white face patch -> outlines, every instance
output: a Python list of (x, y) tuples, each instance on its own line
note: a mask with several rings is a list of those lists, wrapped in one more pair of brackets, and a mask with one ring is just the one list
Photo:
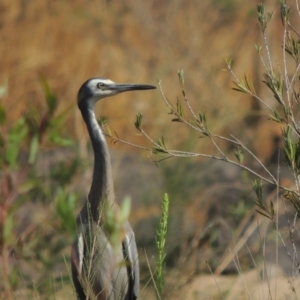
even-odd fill
[[(110, 90), (109, 85), (113, 85), (116, 83), (108, 79), (94, 78), (95, 79), (90, 79), (86, 84), (86, 88), (89, 92), (89, 99), (85, 99), (87, 100), (90, 107), (93, 108), (97, 101), (103, 98), (114, 95), (118, 92), (115, 90)], [(98, 85), (102, 83), (108, 86), (107, 88), (103, 88), (103, 89)]]
[(109, 85), (110, 84), (114, 84), (116, 83), (108, 79), (92, 79), (87, 83), (87, 87), (91, 90), (96, 90), (100, 88), (97, 88), (97, 84), (101, 83)]

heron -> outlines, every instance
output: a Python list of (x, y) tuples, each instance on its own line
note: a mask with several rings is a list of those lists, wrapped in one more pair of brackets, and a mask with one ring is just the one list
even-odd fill
[(98, 78), (91, 78), (84, 83), (79, 90), (77, 98), (77, 102), (88, 131), (92, 145), (94, 154), (94, 165), (92, 182), (87, 199), (82, 209), (76, 218), (77, 228), (77, 235), (71, 251), (71, 267), (73, 282), (79, 300), (133, 300), (138, 298), (139, 292), (139, 269), (137, 248), (133, 230), (127, 220), (124, 225), (124, 233), (119, 245), (114, 247), (109, 238), (109, 233), (105, 228), (105, 216), (103, 213), (103, 206), (106, 202), (116, 214), (119, 208), (115, 200), (110, 157), (108, 148), (104, 134), (97, 121), (94, 110), (95, 104), (100, 100), (126, 91), (155, 89), (155, 86), (143, 84), (122, 84), (116, 83), (108, 79)]

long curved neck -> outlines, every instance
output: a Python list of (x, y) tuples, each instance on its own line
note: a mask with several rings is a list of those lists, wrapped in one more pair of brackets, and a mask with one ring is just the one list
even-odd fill
[(92, 144), (93, 149), (94, 153), (94, 163), (93, 178), (92, 183), (88, 197), (88, 200), (93, 219), (97, 223), (99, 220), (101, 207), (100, 207), (104, 200), (110, 201), (111, 205), (114, 201), (114, 195), (111, 165), (110, 157), (106, 141), (103, 133), (100, 128), (96, 119), (93, 107), (90, 107), (87, 105), (80, 107), (80, 109), (88, 130)]

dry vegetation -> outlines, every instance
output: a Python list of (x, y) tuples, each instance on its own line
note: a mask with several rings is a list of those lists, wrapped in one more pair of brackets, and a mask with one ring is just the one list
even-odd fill
[[(194, 1), (165, 3), (151, 2), (138, 4), (128, 1), (73, 1), (51, 2), (1, 1), (1, 82), (8, 85), (8, 92), (3, 101), (8, 110), (10, 119), (13, 123), (23, 112), (27, 105), (42, 105), (42, 95), (39, 80), (40, 76), (46, 77), (60, 100), (60, 110), (72, 105), (69, 124), (77, 124), (69, 129), (82, 138), (82, 123), (75, 108), (75, 98), (78, 87), (87, 77), (98, 76), (110, 78), (116, 81), (154, 83), (161, 78), (167, 94), (170, 98), (178, 96), (179, 88), (174, 83), (178, 69), (186, 69), (187, 88), (191, 101), (214, 114), (215, 120), (223, 119), (212, 126), (221, 127), (237, 118), (237, 112), (247, 114), (250, 102), (240, 101), (239, 96), (224, 92), (224, 88), (231, 78), (220, 70), (224, 67), (222, 58), (234, 52), (243, 71), (254, 69), (251, 58), (257, 59), (252, 45), (258, 40), (258, 27), (255, 23), (255, 6), (239, 1), (211, 1), (201, 4)], [(100, 111), (114, 121), (113, 127), (123, 134), (131, 130), (131, 121), (136, 111), (147, 112), (151, 128), (156, 128), (155, 124), (162, 125), (160, 96), (155, 97), (145, 94), (142, 100), (137, 101), (137, 94), (120, 96), (134, 100), (117, 100), (118, 110), (114, 102), (107, 101), (102, 104)]]
[[(81, 173), (88, 158), (86, 129), (76, 106), (76, 94), (79, 87), (87, 78), (96, 76), (108, 78), (118, 82), (131, 82), (155, 84), (160, 80), (169, 99), (175, 99), (182, 94), (177, 79), (177, 71), (184, 68), (187, 96), (194, 108), (208, 112), (210, 129), (226, 135), (233, 131), (249, 145), (253, 145), (255, 152), (265, 161), (271, 160), (275, 145), (273, 141), (280, 131), (280, 127), (262, 117), (261, 108), (253, 98), (229, 90), (232, 78), (225, 72), (221, 71), (225, 66), (222, 58), (233, 54), (237, 58), (235, 69), (237, 73), (251, 72), (257, 88), (261, 90), (261, 68), (253, 45), (262, 42), (256, 19), (255, 3), (243, 0), (183, 1), (135, 1), (93, 0), (53, 1), (1, 0), (0, 5), (0, 86), (7, 86), (7, 92), (0, 101), (6, 110), (8, 130), (22, 116), (28, 107), (44, 110), (45, 104), (41, 78), (45, 78), (59, 99), (58, 113), (69, 110), (64, 131), (73, 136), (78, 142), (83, 165), (68, 188), (72, 190), (74, 186), (85, 195), (91, 173)], [(153, 239), (160, 211), (160, 202), (164, 192), (169, 192), (172, 214), (168, 245), (168, 264), (167, 293), (175, 289), (169, 299), (223, 299), (258, 299), (283, 299), (289, 293), (288, 280), (280, 280), (290, 272), (273, 266), (277, 275), (261, 282), (251, 277), (261, 272), (269, 274), (260, 264), (265, 253), (262, 246), (268, 225), (262, 222), (254, 212), (250, 189), (251, 182), (248, 176), (232, 167), (199, 160), (179, 161), (171, 160), (163, 163), (156, 168), (146, 153), (119, 143), (111, 146), (114, 169), (119, 198), (129, 193), (133, 197), (132, 221), (135, 225), (138, 244), (147, 251), (150, 258), (153, 252)], [(166, 112), (162, 104), (161, 95), (157, 93), (129, 93), (100, 104), (98, 114), (107, 117), (110, 125), (123, 139), (142, 144), (147, 143), (137, 132), (132, 124), (137, 111), (146, 114), (144, 126), (153, 137), (164, 134), (171, 145), (209, 151), (206, 143), (195, 142), (195, 137), (181, 126), (166, 126)], [(38, 255), (29, 252), (19, 260), (11, 257), (8, 266), (18, 269), (20, 278), (14, 293), (16, 299), (55, 299), (73, 299), (71, 286), (63, 259), (39, 275), (39, 268), (46, 268), (35, 260)], [(33, 204), (29, 198), (23, 212), (18, 208), (15, 219), (16, 229), (27, 243), (34, 237), (47, 237), (47, 230), (58, 230), (59, 224), (50, 219), (56, 217), (51, 201), (40, 203), (37, 199)], [(280, 23), (280, 17), (275, 15), (272, 26), (268, 33), (273, 36), (269, 43), (275, 47), (272, 54), (275, 58), (280, 54), (281, 33), (277, 29)], [(56, 288), (48, 287), (41, 289), (37, 287), (42, 276), (52, 277), (63, 278)], [(35, 217), (30, 229), (25, 225), (23, 233), (19, 222), (19, 213), (24, 221), (24, 214), (30, 214)], [(279, 286), (277, 296), (269, 297), (267, 282)], [(257, 267), (247, 273), (254, 264), (245, 243), (249, 243), (251, 255), (261, 257)], [(142, 299), (152, 299), (153, 289), (147, 287), (142, 292)], [(145, 263), (142, 272), (143, 285), (149, 278), (149, 270)], [(271, 264), (275, 262), (274, 242), (266, 251), (271, 257)], [(61, 257), (69, 258), (69, 247), (59, 249)], [(70, 244), (72, 238), (59, 232), (59, 238)], [(275, 10), (276, 1), (268, 0), (267, 5), (269, 10)], [(216, 271), (216, 277), (208, 275), (198, 276), (199, 273), (210, 273), (209, 267)], [(47, 219), (46, 233), (36, 230)], [(245, 285), (250, 289), (260, 291), (251, 298)], [(236, 248), (240, 262), (234, 261), (235, 254), (228, 250)], [(44, 142), (43, 150), (54, 149), (52, 144)], [(280, 294), (283, 284), (287, 284), (285, 296)], [(239, 263), (246, 272), (244, 282)], [(28, 290), (36, 292), (34, 296), (27, 296)], [(28, 284), (31, 273), (33, 287)], [(79, 200), (74, 215), (81, 205)], [(125, 153), (136, 152), (133, 157)], [(257, 227), (262, 228), (263, 233), (258, 232)], [(43, 173), (48, 171), (43, 164)], [(68, 159), (68, 152), (62, 159)], [(133, 183), (128, 191), (129, 182)]]

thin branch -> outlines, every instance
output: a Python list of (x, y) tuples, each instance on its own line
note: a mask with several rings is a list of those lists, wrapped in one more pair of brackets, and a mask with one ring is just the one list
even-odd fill
[(273, 73), (273, 68), (271, 58), (269, 47), (267, 40), (267, 38), (265, 32), (263, 32), (263, 38), (266, 51), (267, 55), (270, 68), (271, 73)]
[(230, 253), (232, 256), (232, 260), (234, 263), (239, 275), (240, 275), (240, 277), (244, 286), (246, 292), (249, 298), (250, 299), (252, 300), (252, 298), (248, 288), (244, 279), (244, 276), (242, 271), (241, 268), (237, 253), (234, 254), (231, 249), (229, 249)]
[(296, 77), (298, 76), (298, 72), (300, 68), (300, 64), (298, 62), (298, 64), (295, 71), (291, 81), (290, 84), (290, 85), (287, 90), (287, 94), (288, 93), (292, 90), (291, 89), (295, 82)]
[(268, 69), (266, 65), (263, 57), (259, 51), (259, 53), (260, 59), (262, 63), (263, 67), (266, 73), (267, 71), (268, 73)]
[(299, 273), (300, 267), (299, 262), (295, 261), (295, 260), (292, 256), (288, 249), (286, 244), (280, 232), (278, 230), (277, 233), (287, 254), (293, 264), (296, 268), (296, 272)]
[(216, 285), (218, 289), (220, 296), (221, 294), (222, 299), (225, 299), (218, 283), (216, 279), (216, 277), (209, 264), (207, 260), (206, 263), (206, 264), (211, 274), (212, 275)]
[(296, 4), (297, 11), (300, 17), (300, 12), (298, 0), (295, 0)]
[[(185, 124), (196, 131), (200, 132), (207, 135), (219, 153), (223, 156), (225, 161), (227, 160), (226, 156), (225, 154), (212, 137), (206, 128), (202, 127), (204, 128), (197, 127), (193, 125), (184, 118), (178, 113), (177, 113), (172, 105), (166, 97), (164, 93), (162, 88), (161, 81), (159, 81), (159, 86), (162, 97), (167, 106), (171, 111), (171, 112), (175, 114), (177, 118), (178, 118)], [(185, 100), (188, 105), (189, 108), (195, 119), (195, 120), (199, 120), (198, 119), (192, 108), (191, 108), (189, 103), (185, 96), (184, 95)]]
[[(158, 82), (159, 86), (160, 92), (164, 101), (166, 105), (175, 116), (177, 117), (185, 124), (196, 131), (201, 132), (201, 133), (205, 132), (204, 130), (200, 128), (193, 125), (184, 119), (181, 115), (177, 113), (175, 109), (166, 97), (164, 93), (161, 85), (161, 81)], [(196, 119), (197, 121), (197, 116)]]
[(251, 155), (260, 165), (269, 175), (276, 184), (276, 187), (278, 182), (272, 174), (262, 162), (261, 160), (257, 158), (257, 157), (250, 149), (243, 145), (241, 141), (240, 141), (232, 135), (231, 136), (239, 143), (237, 144), (241, 147)]
[[(291, 103), (289, 93), (289, 86), (288, 73), (287, 69), (286, 54), (286, 37), (287, 33), (286, 26), (284, 26), (283, 44), (282, 49), (283, 53), (282, 55), (283, 59), (284, 71), (284, 76), (285, 84), (287, 92), (287, 96), (288, 106), (290, 110), (291, 108)], [(283, 98), (282, 101), (284, 101)]]
[[(241, 164), (230, 159), (226, 156), (221, 157), (210, 154), (190, 152), (186, 151), (174, 150), (169, 150), (163, 148), (151, 138), (148, 135), (144, 130), (140, 128), (140, 132), (154, 145), (159, 149), (161, 149), (164, 154), (167, 154), (172, 157), (190, 158), (195, 157), (201, 157), (206, 158), (213, 159), (226, 162), (236, 166), (247, 171), (257, 177), (268, 183), (269, 183), (278, 187), (282, 190), (288, 192), (292, 192), (296, 195), (300, 197), (299, 193), (292, 190), (279, 184), (272, 174), (270, 172), (254, 154), (246, 147), (242, 143), (236, 139), (235, 144), (239, 145), (249, 153), (262, 167), (268, 174), (272, 178), (270, 179), (258, 173), (249, 167)], [(134, 147), (148, 151), (154, 153), (152, 148), (140, 146), (123, 140), (117, 137), (118, 138), (112, 138), (117, 141)], [(155, 161), (153, 162), (159, 162), (159, 160)]]
[(159, 300), (161, 299), (160, 295), (159, 294), (157, 286), (154, 278), (154, 274), (151, 269), (150, 263), (148, 257), (148, 256), (145, 249), (144, 250), (144, 251), (147, 263), (148, 269), (149, 269), (151, 278), (156, 292), (157, 293), (155, 294), (159, 296)]
[[(298, 36), (299, 39), (300, 37), (300, 35), (297, 31), (292, 25), (289, 21), (288, 24), (290, 28), (291, 28), (294, 33)], [(297, 0), (296, 1), (297, 3)]]
[[(274, 109), (270, 106), (263, 100), (257, 95), (253, 93), (248, 89), (247, 88), (247, 93), (251, 96), (253, 97), (260, 102), (271, 111), (274, 112)], [(237, 76), (235, 74), (231, 67), (232, 66), (227, 65), (227, 67), (229, 71), (232, 75), (237, 83), (241, 83), (241, 82)]]
[(163, 91), (161, 83), (163, 81), (159, 80), (158, 83), (161, 94), (164, 101), (166, 105), (171, 111), (175, 111), (174, 107), (172, 105), (166, 97)]
[(185, 92), (184, 95), (184, 99), (189, 109), (195, 120), (197, 120), (198, 119), (196, 115), (189, 102), (187, 98), (186, 97)]

